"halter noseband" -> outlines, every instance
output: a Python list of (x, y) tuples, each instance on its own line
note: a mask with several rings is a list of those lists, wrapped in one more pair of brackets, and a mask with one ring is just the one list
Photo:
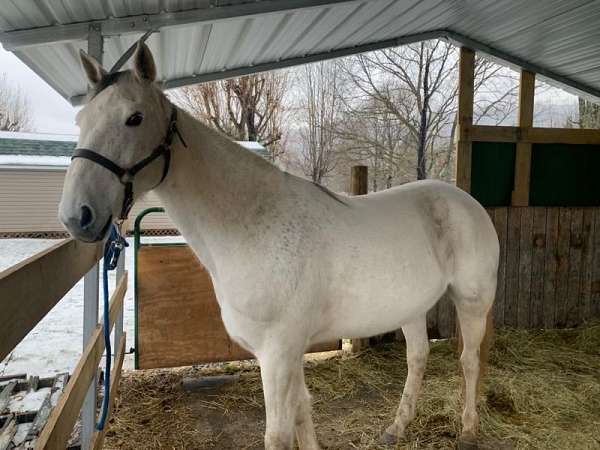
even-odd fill
[(154, 188), (161, 184), (166, 177), (170, 166), (171, 154), (171, 146), (175, 133), (186, 148), (187, 146), (176, 125), (177, 115), (177, 109), (173, 107), (167, 132), (163, 142), (156, 147), (149, 156), (143, 159), (129, 168), (123, 168), (107, 158), (93, 150), (82, 148), (76, 148), (71, 159), (82, 158), (89, 160), (105, 168), (115, 175), (124, 186), (125, 191), (121, 210), (119, 220), (123, 221), (126, 220), (133, 204), (133, 180), (136, 174), (155, 160), (162, 156), (164, 160), (163, 170), (161, 178)]

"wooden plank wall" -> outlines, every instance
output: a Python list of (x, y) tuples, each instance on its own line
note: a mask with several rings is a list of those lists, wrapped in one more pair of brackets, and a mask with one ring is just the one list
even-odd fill
[[(498, 233), (500, 244), (500, 263), (496, 298), (493, 310), (495, 327), (503, 326), (522, 328), (560, 328), (577, 326), (587, 321), (600, 318), (600, 207), (499, 207), (487, 209)], [(448, 337), (454, 335), (455, 317), (453, 305), (445, 297), (428, 315), (428, 326), (431, 337)]]

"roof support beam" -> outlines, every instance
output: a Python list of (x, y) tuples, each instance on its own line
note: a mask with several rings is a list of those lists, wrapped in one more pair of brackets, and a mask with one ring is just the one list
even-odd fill
[(342, 3), (359, 3), (359, 0), (262, 0), (257, 2), (207, 8), (199, 8), (183, 11), (138, 15), (87, 22), (83, 22), (10, 31), (0, 32), (0, 41), (6, 50), (15, 51), (30, 46), (69, 42), (87, 39), (90, 25), (101, 25), (103, 36), (120, 35), (131, 33), (143, 33), (147, 31), (156, 31), (164, 27), (171, 27), (208, 22), (212, 23), (224, 20), (275, 13), (288, 12), (304, 9), (332, 6)]

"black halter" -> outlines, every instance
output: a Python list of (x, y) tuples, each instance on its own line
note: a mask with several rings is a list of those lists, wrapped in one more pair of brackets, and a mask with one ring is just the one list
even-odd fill
[(123, 168), (107, 158), (93, 150), (82, 148), (75, 149), (72, 159), (79, 158), (84, 158), (102, 166), (117, 176), (125, 190), (123, 202), (119, 219), (123, 221), (126, 220), (133, 204), (133, 180), (136, 174), (148, 165), (161, 156), (164, 158), (163, 172), (160, 180), (154, 187), (154, 188), (161, 184), (166, 177), (170, 166), (171, 152), (171, 144), (176, 133), (185, 148), (187, 146), (176, 126), (177, 114), (177, 109), (173, 107), (168, 128), (167, 133), (162, 143), (157, 146), (149, 156), (143, 159), (129, 168)]

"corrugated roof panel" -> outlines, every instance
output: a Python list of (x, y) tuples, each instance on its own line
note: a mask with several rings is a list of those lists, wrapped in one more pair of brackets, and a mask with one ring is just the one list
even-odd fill
[[(455, 6), (443, 0), (420, 2), (400, 16), (397, 20), (391, 22), (385, 27), (368, 39), (376, 41), (391, 39), (396, 36), (406, 35), (441, 28), (445, 28), (445, 17)], [(442, 21), (442, 26), (434, 26), (429, 23), (432, 20)]]
[(374, 25), (378, 19), (387, 15), (394, 4), (397, 4), (396, 0), (379, 0), (372, 2), (363, 2), (353, 15), (347, 19), (342, 26), (331, 32), (327, 39), (322, 39), (318, 46), (313, 49), (317, 52), (321, 52), (326, 51), (330, 48), (338, 48), (361, 43), (357, 38), (357, 32), (362, 31), (368, 33), (370, 29), (372, 30)]
[[(431, 31), (491, 52), (495, 56), (539, 71), (573, 87), (600, 95), (600, 81), (596, 72), (600, 70), (600, 2), (588, 0), (548, 0), (544, 1), (496, 0), (465, 1), (461, 0), (289, 0), (283, 1), (211, 0), (3, 0), (0, 12), (0, 30), (7, 31), (61, 25), (30, 38), (28, 31), (0, 35), (0, 39), (13, 46), (20, 57), (64, 96), (68, 98), (85, 93), (86, 84), (81, 73), (77, 52), (79, 48), (86, 48), (87, 21), (101, 21), (105, 39), (104, 65), (109, 68), (129, 46), (149, 28), (160, 28), (148, 41), (155, 57), (160, 78), (183, 83), (252, 71), (256, 65), (268, 64), (260, 68), (275, 68), (292, 61), (299, 64), (305, 56), (329, 57), (338, 50), (370, 45)], [(197, 20), (204, 18), (202, 23), (190, 23), (192, 15)], [(62, 42), (43, 44), (59, 37)], [(22, 41), (26, 47), (16, 48)]]
[[(284, 15), (279, 18), (279, 22), (286, 21), (285, 29), (278, 40), (274, 42), (261, 58), (257, 58), (256, 62), (277, 61), (286, 55), (286, 50), (295, 45), (302, 37), (304, 33), (311, 32), (312, 25), (318, 22), (319, 18), (324, 12), (316, 8), (304, 11), (298, 11)], [(274, 21), (276, 18), (272, 16)]]
[(294, 46), (288, 49), (290, 56), (297, 56), (316, 52), (317, 47), (323, 49), (322, 43), (327, 43), (327, 48), (333, 48), (331, 37), (339, 30), (343, 30), (348, 22), (355, 16), (361, 16), (361, 10), (367, 6), (363, 3), (352, 4), (328, 8), (313, 27), (311, 32), (304, 35), (302, 39), (296, 42)]
[(386, 10), (386, 14), (377, 16), (374, 20), (370, 21), (366, 28), (359, 27), (353, 39), (356, 42), (361, 44), (374, 41), (372, 37), (380, 33), (384, 30), (396, 23), (405, 15), (409, 13), (420, 4), (420, 0), (397, 0)]
[(235, 67), (236, 60), (228, 56), (233, 52), (235, 46), (238, 42), (240, 35), (243, 31), (247, 19), (236, 19), (231, 22), (221, 22), (213, 24), (210, 35), (206, 51), (200, 68), (200, 72), (211, 72), (228, 69), (227, 68)]
[(285, 14), (278, 14), (277, 16), (259, 17), (252, 19), (249, 23), (250, 27), (244, 38), (241, 41), (237, 51), (232, 59), (236, 60), (239, 66), (253, 65), (263, 57), (265, 51), (276, 39), (280, 39), (280, 33), (284, 28), (283, 24), (285, 24), (290, 16)]

